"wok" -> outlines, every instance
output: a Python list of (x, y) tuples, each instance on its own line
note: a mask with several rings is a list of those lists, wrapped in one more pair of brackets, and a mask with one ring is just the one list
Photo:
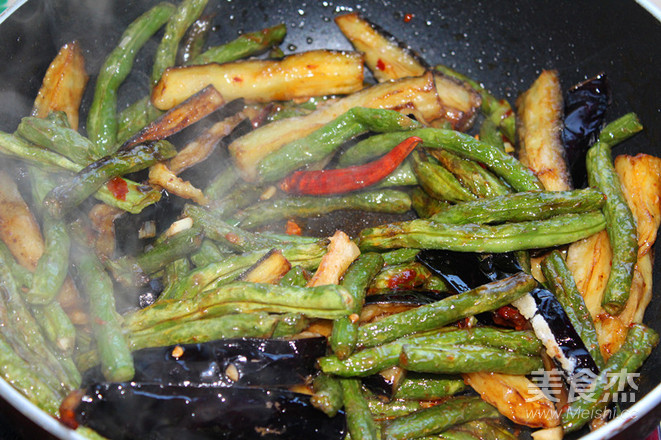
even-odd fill
[[(431, 64), (442, 62), (477, 79), (495, 94), (512, 100), (532, 83), (542, 69), (554, 68), (559, 71), (564, 89), (601, 71), (606, 71), (612, 84), (613, 100), (608, 120), (633, 110), (639, 115), (645, 128), (643, 132), (617, 149), (615, 153), (645, 152), (661, 156), (661, 87), (658, 74), (661, 70), (661, 23), (633, 1), (555, 1), (461, 2), (446, 0), (362, 0), (297, 1), (293, 0), (219, 0), (210, 2), (209, 8), (215, 10), (217, 27), (208, 43), (215, 44), (235, 38), (240, 33), (283, 22), (288, 26), (288, 35), (282, 47), (286, 53), (320, 48), (350, 49), (350, 45), (331, 22), (336, 13), (359, 11), (420, 53)], [(29, 0), (0, 26), (0, 130), (13, 131), (21, 117), (28, 114), (46, 68), (61, 45), (72, 39), (81, 40), (92, 85), (104, 55), (111, 50), (130, 21), (156, 1), (108, 0)], [(636, 402), (622, 417), (593, 433), (582, 432), (586, 439), (609, 438), (644, 438), (661, 417), (661, 350), (656, 349), (643, 367)], [(43, 429), (61, 438), (79, 438), (36, 409), (4, 382), (0, 382), (0, 394), (6, 401), (3, 406), (12, 423), (22, 426), (30, 438), (45, 438)], [(131, 73), (121, 90), (120, 108), (147, 92), (149, 57), (157, 43), (153, 40), (138, 56), (136, 65), (144, 68)], [(661, 264), (657, 258), (654, 267), (655, 294), (644, 321), (661, 333)], [(82, 112), (90, 106), (89, 86)]]

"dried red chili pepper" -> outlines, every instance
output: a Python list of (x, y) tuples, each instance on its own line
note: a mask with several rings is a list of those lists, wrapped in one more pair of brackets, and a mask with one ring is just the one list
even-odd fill
[(374, 184), (383, 179), (396, 169), (423, 139), (413, 136), (404, 140), (381, 158), (366, 164), (339, 169), (307, 171), (296, 171), (282, 181), (279, 186), (284, 192), (300, 195), (328, 195), (344, 193), (361, 189)]

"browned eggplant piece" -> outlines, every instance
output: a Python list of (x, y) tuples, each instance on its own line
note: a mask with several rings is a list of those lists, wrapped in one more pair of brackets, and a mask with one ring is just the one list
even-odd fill
[(425, 73), (428, 67), (421, 57), (401, 42), (397, 41), (395, 37), (378, 26), (362, 17), (357, 13), (353, 12), (335, 17), (335, 22), (342, 32), (357, 50), (365, 55), (365, 63), (379, 83), (382, 82), (412, 76), (419, 76)]
[[(134, 381), (161, 383), (167, 385), (179, 385), (190, 384), (221, 387), (238, 386), (287, 387), (302, 383), (317, 371), (315, 365), (317, 358), (326, 355), (327, 343), (325, 336), (292, 340), (249, 338), (228, 339), (198, 344), (188, 344), (142, 349), (133, 353), (135, 372)], [(102, 381), (102, 376), (97, 367), (85, 373), (83, 383), (88, 384)]]
[(585, 187), (587, 183), (587, 176), (585, 164), (585, 157), (588, 149), (598, 138), (599, 134), (605, 123), (605, 115), (611, 101), (611, 89), (606, 74), (602, 72), (594, 77), (575, 85), (566, 92), (564, 107), (564, 127), (562, 133), (562, 137), (572, 178), (576, 188)]
[(553, 191), (558, 191), (571, 189), (572, 185), (566, 161), (564, 146), (561, 139), (562, 125), (563, 101), (558, 72), (554, 70), (543, 70), (539, 76), (528, 90), (518, 97), (516, 102), (517, 112), (517, 134), (519, 142), (519, 158), (521, 162), (535, 173), (546, 190)]
[(417, 254), (416, 259), (432, 272), (440, 277), (458, 293), (464, 292), (490, 282), (510, 276), (521, 271), (521, 267), (514, 253), (486, 254), (437, 250), (423, 250)]
[(153, 122), (145, 127), (125, 142), (120, 148), (126, 148), (150, 140), (155, 140), (164, 139), (180, 131), (186, 127), (204, 118), (218, 109), (223, 106), (226, 102), (222, 95), (212, 86), (207, 86), (177, 106), (171, 109)]
[(108, 383), (91, 385), (84, 392), (67, 398), (60, 409), (62, 422), (70, 426), (85, 425), (111, 440), (136, 439), (233, 439), (299, 439), (336, 440), (343, 439), (346, 431), (344, 413), (340, 411), (335, 417), (330, 418), (312, 406), (308, 395), (277, 389), (245, 388), (241, 387), (227, 388), (180, 386), (169, 386), (160, 384), (131, 382), (127, 383)]

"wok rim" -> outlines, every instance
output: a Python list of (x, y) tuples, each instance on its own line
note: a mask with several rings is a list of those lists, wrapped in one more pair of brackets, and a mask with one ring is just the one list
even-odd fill
[[(61, 423), (59, 420), (43, 411), (17, 390), (11, 384), (0, 377), (0, 397), (21, 414), (40, 428), (52, 435), (63, 440), (85, 440), (88, 438)], [(580, 440), (594, 440), (609, 439), (622, 432), (636, 423), (643, 417), (653, 411), (657, 406), (661, 406), (661, 382), (648, 393), (617, 417), (603, 426), (581, 437)], [(635, 0), (638, 5), (642, 7), (661, 23), (661, 0)], [(29, 0), (16, 0), (13, 4), (0, 13), (0, 25), (22, 6)]]

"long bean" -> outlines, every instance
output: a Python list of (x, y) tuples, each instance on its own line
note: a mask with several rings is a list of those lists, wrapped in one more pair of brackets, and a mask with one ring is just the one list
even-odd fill
[[(152, 88), (158, 82), (165, 69), (175, 65), (180, 41), (184, 36), (187, 30), (199, 16), (207, 5), (208, 0), (184, 0), (170, 17), (166, 24), (163, 36), (156, 50), (152, 64), (151, 83)], [(163, 112), (155, 108), (148, 100), (142, 109), (146, 110), (146, 116), (145, 125), (160, 116)], [(123, 132), (122, 135), (127, 137), (119, 137), (120, 126), (118, 123), (118, 134), (117, 139), (121, 139), (123, 143), (132, 133)]]
[(480, 126), (480, 130), (479, 134), (480, 140), (486, 143), (504, 151), (505, 147), (503, 139), (503, 136), (499, 130), (497, 124), (493, 120), (489, 119), (485, 119)]
[(413, 153), (414, 165), (414, 171), (420, 184), (424, 191), (436, 199), (456, 203), (478, 198), (472, 193), (449, 171), (444, 167), (424, 159), (422, 155)]
[(280, 285), (285, 286), (291, 286), (304, 287), (312, 276), (305, 269), (300, 266), (293, 266), (281, 279), (279, 282)]
[(49, 150), (42, 148), (35, 147), (17, 136), (0, 131), (0, 152), (9, 156), (26, 161), (30, 163), (50, 171), (59, 171), (63, 169), (75, 172), (81, 168), (78, 165), (64, 156)]
[[(60, 351), (66, 355), (71, 355), (75, 345), (76, 332), (74, 326), (66, 313), (57, 301), (51, 301), (50, 303), (42, 305), (34, 304), (30, 306), (30, 310), (33, 316), (43, 331), (45, 337), (57, 347)], [(17, 263), (4, 243), (0, 242), (0, 257), (12, 275), (18, 287), (21, 287), (28, 291), (32, 289), (33, 281), (35, 275), (27, 269)], [(68, 269), (68, 253), (65, 261)], [(78, 377), (75, 374), (69, 377)]]
[(418, 411), (394, 420), (384, 428), (383, 437), (386, 440), (408, 439), (438, 433), (454, 425), (484, 418), (496, 418), (500, 415), (495, 408), (478, 397), (457, 397), (442, 404)]
[(247, 252), (281, 244), (278, 240), (274, 240), (259, 234), (252, 233), (231, 225), (219, 219), (209, 210), (196, 205), (187, 205), (184, 209), (184, 214), (189, 216), (193, 219), (194, 223), (202, 227), (208, 237), (238, 252)]
[(634, 372), (639, 369), (652, 350), (659, 343), (659, 335), (653, 330), (641, 324), (633, 324), (629, 329), (624, 343), (618, 351), (610, 357), (605, 366), (594, 380), (589, 389), (583, 394), (579, 394), (577, 399), (571, 403), (562, 415), (562, 425), (565, 432), (571, 432), (579, 429), (592, 419), (602, 414), (604, 410), (613, 396), (613, 392), (618, 390), (619, 386), (615, 387), (613, 383), (613, 376), (618, 375), (619, 381), (626, 380), (626, 374)]
[(406, 192), (390, 189), (385, 190), (357, 192), (339, 196), (321, 197), (308, 196), (296, 197), (289, 197), (261, 202), (241, 211), (235, 218), (241, 228), (250, 229), (281, 220), (298, 217), (303, 218), (315, 216), (341, 210), (360, 210), (369, 212), (404, 213), (411, 209), (411, 201), (409, 196)]
[(513, 222), (547, 219), (556, 215), (586, 212), (599, 209), (603, 206), (605, 199), (603, 193), (591, 188), (570, 191), (530, 191), (487, 198), (446, 207), (430, 217), (434, 222), (454, 224)]
[(511, 192), (507, 186), (490, 172), (474, 161), (462, 158), (455, 154), (441, 149), (433, 151), (434, 156), (448, 171), (452, 172), (463, 185), (470, 190), (473, 195), (482, 198), (490, 197), (507, 194)]
[(261, 312), (254, 313), (235, 314), (178, 323), (170, 326), (166, 329), (155, 331), (149, 329), (133, 333), (129, 336), (131, 350), (138, 350), (143, 348), (191, 343), (200, 343), (220, 339), (250, 337), (266, 338), (272, 334), (279, 319), (278, 315), (272, 315)]
[(179, 43), (184, 36), (187, 30), (200, 15), (208, 3), (208, 0), (183, 0), (166, 24), (164, 34), (154, 56), (151, 78), (152, 86), (157, 83), (165, 69), (175, 65)]
[(339, 379), (332, 376), (321, 373), (313, 380), (313, 389), (314, 393), (310, 399), (311, 403), (330, 417), (334, 417), (343, 406), (343, 401), (342, 386)]
[(232, 41), (222, 45), (210, 48), (196, 57), (188, 64), (192, 65), (212, 63), (225, 63), (256, 54), (280, 43), (284, 38), (286, 34), (286, 25), (282, 23), (259, 31), (244, 34)]
[(368, 396), (367, 399), (369, 409), (375, 421), (381, 421), (388, 420), (407, 415), (424, 408), (427, 407), (426, 402), (422, 402), (418, 400), (395, 399), (389, 402), (385, 402), (381, 399), (374, 396)]
[(372, 188), (386, 188), (391, 187), (414, 186), (418, 184), (418, 180), (413, 170), (412, 162), (410, 160), (406, 160), (397, 168), (380, 182), (373, 186)]
[(137, 256), (136, 260), (142, 270), (147, 274), (151, 274), (163, 268), (168, 264), (174, 261), (184, 257), (199, 249), (205, 236), (203, 232), (199, 228), (193, 227), (169, 237), (162, 242), (155, 244), (152, 248)]
[(360, 381), (357, 379), (345, 378), (340, 380), (342, 388), (348, 429), (352, 439), (361, 440), (378, 440), (377, 428), (372, 417), (367, 401), (363, 395)]
[[(242, 272), (254, 264), (272, 249), (268, 248), (242, 254), (229, 256), (225, 260), (216, 262), (193, 271), (184, 278), (178, 280), (170, 286), (163, 292), (162, 296), (169, 299), (190, 298), (205, 290), (217, 288), (232, 281)], [(285, 246), (281, 247), (283, 254), (292, 265), (300, 265), (308, 269), (316, 268), (326, 251), (326, 247), (320, 241), (310, 244)]]
[(271, 249), (263, 249), (257, 251), (231, 256), (222, 261), (218, 261), (194, 270), (182, 277), (177, 278), (167, 285), (166, 289), (161, 296), (160, 300), (172, 300), (184, 298), (193, 298), (204, 290), (209, 288), (213, 282), (216, 288), (230, 282), (247, 269), (258, 261), (268, 253)]
[(76, 333), (76, 329), (66, 313), (62, 308), (58, 302), (55, 301), (46, 305), (34, 305), (30, 308), (32, 314), (41, 327), (44, 332), (44, 336), (56, 346), (65, 356), (70, 356), (73, 352), (75, 347)]
[(299, 334), (309, 327), (312, 319), (302, 313), (296, 312), (289, 313), (285, 313), (280, 315), (272, 334), (272, 338), (284, 338), (293, 336)]
[(611, 145), (629, 131), (619, 129), (623, 126), (627, 127), (626, 121), (618, 121), (617, 126), (607, 126), (604, 130), (604, 138), (608, 138), (608, 142), (600, 141), (596, 142), (588, 151), (586, 159), (586, 166), (588, 174), (588, 181), (591, 186), (596, 187), (605, 194), (606, 200), (603, 210), (606, 221), (606, 226), (612, 250), (611, 271), (602, 298), (602, 307), (611, 314), (619, 314), (625, 306), (629, 296), (638, 249), (636, 225), (633, 215), (622, 192), (621, 184), (613, 166), (611, 154)]
[(419, 249), (409, 248), (402, 248), (382, 253), (381, 255), (384, 260), (384, 265), (393, 265), (413, 262), (420, 251)]
[[(520, 437), (510, 432), (496, 419), (481, 419), (461, 424), (444, 431), (434, 439), (439, 440), (515, 440)], [(419, 440), (432, 440), (422, 438)]]
[(476, 224), (456, 225), (438, 223), (432, 220), (415, 220), (390, 224), (383, 226), (365, 229), (360, 233), (358, 243), (362, 251), (390, 249), (409, 247), (421, 249), (441, 249), (468, 252), (503, 252), (550, 247), (570, 243), (589, 236), (604, 229), (606, 221), (600, 211), (592, 211), (584, 214), (568, 214), (556, 216), (551, 219), (493, 225), (480, 225)]
[(4, 380), (9, 383), (45, 412), (53, 416), (57, 416), (61, 400), (61, 396), (46, 384), (42, 380), (31, 365), (16, 354), (12, 348), (4, 338), (0, 335), (0, 374)]
[(421, 128), (405, 132), (386, 133), (373, 136), (374, 140), (368, 144), (357, 144), (345, 151), (344, 155), (349, 157), (344, 160), (348, 163), (357, 163), (384, 154), (407, 137), (416, 136), (423, 139), (423, 147), (428, 148), (441, 148), (483, 164), (495, 174), (507, 183), (516, 191), (531, 191), (544, 189), (532, 171), (521, 164), (518, 160), (504, 152), (474, 138), (467, 134), (450, 130), (430, 128)]
[[(131, 333), (128, 337), (130, 350), (134, 351), (146, 348), (191, 343), (201, 343), (221, 339), (250, 337), (259, 338), (266, 338), (270, 337), (279, 319), (278, 315), (271, 315), (266, 313), (258, 312), (257, 313), (235, 314), (193, 321), (179, 322), (174, 323), (166, 329), (155, 331), (148, 329)], [(77, 359), (77, 364), (81, 370), (86, 370), (100, 363), (98, 350), (90, 350), (80, 355)]]
[(33, 282), (31, 287), (25, 296), (27, 302), (34, 304), (46, 304), (51, 302), (56, 296), (63, 284), (68, 274), (70, 241), (66, 226), (61, 220), (55, 219), (49, 215), (45, 215), (43, 228), (45, 243), (45, 248), (44, 252), (38, 261), (33, 278)]
[(362, 349), (343, 360), (336, 356), (327, 356), (319, 359), (319, 367), (326, 373), (341, 376), (366, 376), (391, 367), (398, 364), (402, 348), (405, 344), (414, 345), (432, 345), (440, 347), (454, 347), (463, 344), (486, 347), (497, 348), (525, 355), (538, 354), (542, 347), (540, 342), (530, 331), (511, 331), (485, 327), (477, 327), (470, 329), (447, 328), (404, 337), (382, 344)]
[(487, 311), (496, 309), (511, 302), (532, 290), (536, 283), (530, 275), (521, 273), (514, 276), (487, 284), (461, 294), (451, 296), (432, 304), (421, 306), (415, 309), (389, 316), (376, 322), (360, 326), (358, 343), (366, 348), (394, 340), (405, 335), (438, 328), (463, 318)]
[(129, 25), (120, 38), (119, 43), (104, 61), (97, 78), (92, 104), (87, 118), (87, 129), (90, 140), (94, 143), (94, 157), (99, 158), (103, 157), (114, 152), (117, 147), (117, 135), (118, 123), (116, 115), (117, 107), (117, 94), (119, 87), (131, 70), (138, 51), (169, 19), (176, 9), (172, 4), (164, 2), (156, 5), (136, 19)]
[(628, 113), (613, 121), (603, 128), (599, 136), (599, 141), (607, 144), (610, 148), (620, 143), (641, 131), (643, 127), (635, 113)]
[(301, 288), (290, 286), (282, 286), (245, 282), (235, 282), (206, 292), (197, 298), (174, 301), (158, 302), (151, 306), (126, 316), (125, 327), (133, 331), (138, 331), (164, 323), (168, 326), (173, 320), (190, 321), (203, 317), (211, 317), (238, 310), (255, 311), (267, 311), (276, 313), (299, 312), (312, 317), (333, 319), (348, 315), (354, 306), (353, 299), (345, 288), (335, 285), (327, 285), (310, 288)]
[(39, 370), (40, 377), (55, 389), (65, 388), (70, 390), (76, 388), (80, 383), (80, 373), (70, 376), (62, 365), (46, 340), (39, 325), (24, 303), (14, 279), (9, 269), (10, 265), (3, 254), (0, 263), (0, 287), (3, 299), (0, 303), (0, 311), (3, 315), (1, 319), (6, 325), (1, 326), (2, 333), (18, 354)]
[[(181, 258), (168, 264), (164, 269), (163, 282), (164, 286), (170, 286), (172, 285), (189, 274), (191, 270), (190, 263), (188, 258)], [(168, 291), (166, 287), (166, 291), (162, 292), (157, 301), (159, 302), (174, 298), (167, 295)]]
[(424, 373), (449, 374), (457, 373), (492, 372), (510, 374), (528, 374), (543, 367), (542, 357), (522, 355), (504, 350), (462, 344), (461, 346), (449, 347), (442, 347), (431, 345), (403, 344), (398, 364), (407, 370)]
[(562, 306), (574, 327), (597, 365), (601, 369), (604, 365), (604, 360), (601, 353), (593, 320), (583, 298), (579, 292), (573, 277), (559, 251), (556, 250), (547, 255), (541, 264), (541, 268), (547, 282), (549, 289), (556, 297)]
[[(0, 132), (0, 151), (4, 151), (3, 146), (11, 148), (11, 154), (23, 159), (43, 170), (44, 166), (48, 170), (55, 166), (61, 167), (69, 171), (80, 172), (91, 160), (91, 142), (75, 131), (70, 129), (66, 126), (58, 125), (50, 119), (30, 118), (23, 119), (16, 131), (38, 146), (28, 144), (18, 137), (4, 134)], [(158, 201), (161, 196), (160, 191), (146, 185), (139, 184), (130, 180), (121, 178), (121, 182), (116, 182), (116, 186), (122, 187), (125, 194), (119, 197), (105, 185), (95, 193), (95, 197), (105, 203), (132, 213), (138, 213), (147, 206)], [(43, 148), (49, 148), (61, 152), (65, 157)], [(3, 139), (10, 143), (3, 144)], [(51, 163), (50, 167), (45, 165)]]
[(26, 289), (30, 288), (32, 284), (33, 274), (30, 270), (19, 264), (14, 258), (10, 250), (4, 242), (0, 241), (0, 259), (11, 274), (18, 286)]
[(72, 252), (72, 257), (78, 268), (77, 273), (83, 288), (89, 299), (92, 328), (100, 355), (104, 377), (110, 381), (123, 381), (130, 380), (134, 374), (133, 360), (128, 347), (128, 342), (121, 329), (121, 318), (116, 310), (112, 282), (96, 255), (83, 244), (79, 242), (76, 251)]
[(200, 248), (190, 255), (190, 260), (196, 268), (205, 266), (221, 260), (227, 254), (223, 253), (215, 243), (212, 240), (206, 239), (201, 242)]
[(95, 159), (92, 154), (93, 144), (90, 140), (69, 127), (60, 125), (55, 120), (33, 117), (24, 117), (19, 124), (16, 131), (18, 135), (32, 143), (48, 149), (60, 154), (80, 165), (87, 165)]
[[(367, 289), (373, 279), (382, 268), (384, 264), (383, 258), (378, 253), (367, 253), (359, 256), (346, 271), (340, 284), (347, 289), (354, 299), (355, 307), (353, 313), (359, 313), (362, 307)], [(356, 346), (358, 334), (358, 325), (357, 320), (353, 320), (349, 317), (342, 317), (334, 321), (331, 335), (329, 341), (330, 345), (334, 352), (340, 359), (344, 359), (352, 353)]]
[(460, 377), (435, 375), (436, 374), (420, 374), (410, 373), (404, 380), (398, 388), (394, 396), (395, 399), (432, 400), (438, 400), (458, 393), (463, 391), (468, 388)]
[(60, 218), (92, 194), (101, 188), (103, 184), (114, 177), (146, 168), (159, 161), (169, 159), (177, 153), (174, 147), (168, 141), (158, 141), (152, 143), (140, 144), (118, 152), (112, 156), (105, 157), (91, 164), (83, 169), (69, 181), (57, 187), (51, 191), (44, 201), (53, 217)]
[(218, 218), (227, 219), (233, 214), (240, 210), (260, 204), (259, 200), (265, 189), (266, 188), (257, 186), (244, 182), (240, 182), (235, 185), (225, 194), (220, 199), (214, 200), (210, 203), (209, 208)]
[(151, 103), (150, 96), (146, 96), (132, 103), (118, 114), (116, 143), (122, 145), (130, 138), (134, 135), (141, 129), (159, 117), (160, 113), (155, 113), (155, 108)]
[(217, 200), (226, 195), (229, 190), (238, 181), (240, 177), (236, 168), (232, 166), (229, 166), (216, 175), (214, 179), (210, 181), (204, 191), (204, 195), (211, 200)]

